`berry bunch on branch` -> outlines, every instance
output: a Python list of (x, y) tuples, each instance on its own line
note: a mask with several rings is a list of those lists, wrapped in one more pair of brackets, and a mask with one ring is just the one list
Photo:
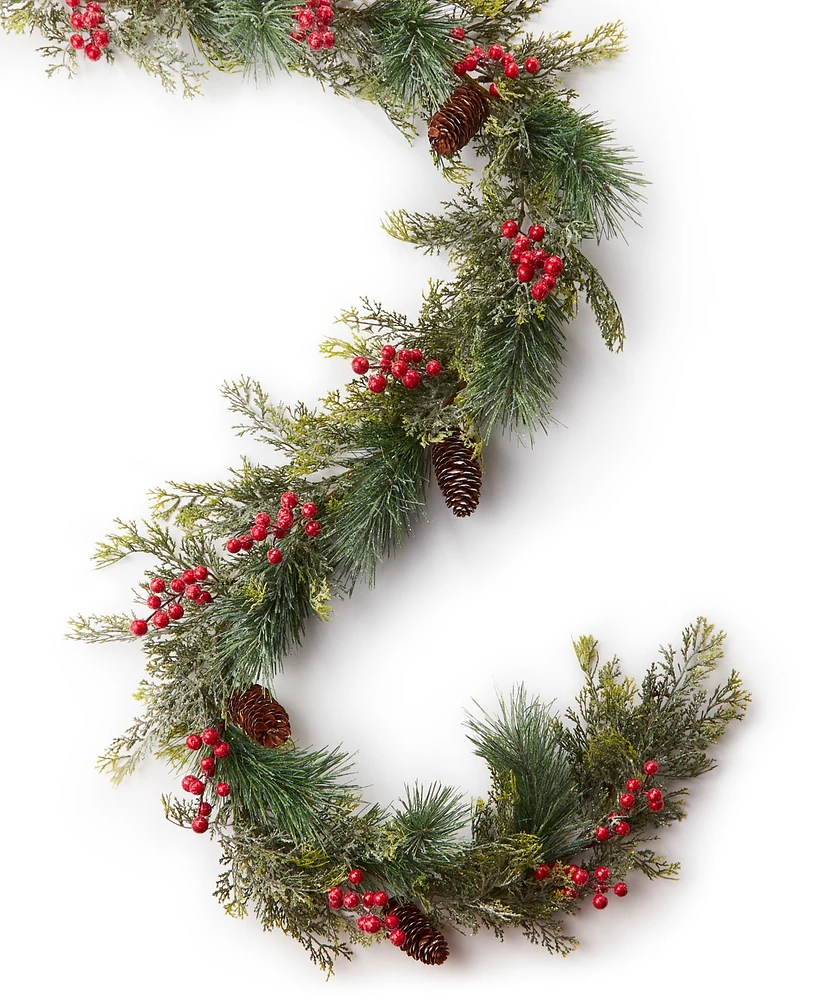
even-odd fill
[(100, 3), (95, 0), (89, 0), (84, 4), (79, 0), (64, 0), (71, 12), (69, 18), (70, 25), (75, 30), (69, 40), (71, 46), (74, 50), (83, 51), (88, 60), (95, 62), (101, 58), (103, 52), (110, 44), (109, 32), (101, 26), (105, 24), (105, 17)]

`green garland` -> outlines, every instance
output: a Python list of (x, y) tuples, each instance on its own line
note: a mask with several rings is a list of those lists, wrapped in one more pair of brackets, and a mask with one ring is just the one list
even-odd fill
[[(386, 935), (418, 961), (439, 965), (449, 950), (434, 922), (503, 934), (512, 927), (556, 953), (574, 946), (560, 920), (588, 897), (599, 910), (626, 892), (628, 872), (672, 878), (678, 869), (650, 847), (656, 828), (684, 817), (685, 781), (715, 766), (708, 749), (745, 710), (749, 699), (735, 672), (710, 691), (707, 681), (722, 654), (723, 635), (702, 619), (685, 630), (678, 652), (668, 647), (639, 684), (621, 674), (616, 659), (601, 666), (593, 638), (575, 645), (585, 681), (575, 708), (560, 718), (520, 687), (497, 712), (468, 718), (469, 738), (490, 769), (490, 791), (470, 805), (448, 786), (410, 787), (394, 809), (366, 805), (350, 777), (350, 758), (340, 749), (303, 749), (291, 740), (287, 714), (270, 693), (277, 673), (313, 618), (327, 619), (332, 605), (400, 546), (423, 516), (430, 463), (454, 513), (470, 514), (478, 502), (484, 445), (496, 428), (527, 438), (550, 422), (568, 325), (585, 299), (610, 350), (621, 350), (625, 331), (615, 299), (584, 250), (635, 218), (643, 182), (606, 124), (576, 107), (561, 74), (623, 52), (622, 25), (607, 24), (579, 42), (564, 33), (536, 37), (523, 29), (541, 0), (481, 0), (454, 4), (423, 0), (391, 0), (298, 8), (281, 0), (141, 0), (104, 3), (0, 0), (0, 21), (8, 30), (40, 32), (51, 71), (68, 70), (123, 54), (187, 96), (198, 92), (206, 69), (302, 73), (339, 93), (376, 102), (408, 137), (426, 117), (437, 166), (460, 187), (439, 214), (392, 213), (388, 232), (429, 252), (448, 253), (454, 276), (428, 286), (416, 322), (369, 301), (342, 314), (352, 339), (328, 341), (324, 353), (349, 358), (358, 377), (314, 407), (277, 405), (250, 378), (224, 387), (239, 430), (273, 446), (279, 465), (245, 464), (223, 483), (172, 483), (153, 493), (154, 518), (143, 524), (121, 522), (96, 552), (100, 567), (137, 553), (152, 558), (138, 594), (151, 614), (79, 617), (72, 635), (89, 642), (142, 641), (149, 675), (138, 688), (143, 715), (106, 753), (101, 765), (117, 782), (153, 753), (183, 773), (184, 798), (166, 797), (166, 815), (182, 826), (219, 836), (225, 857), (216, 895), (234, 916), (254, 911), (266, 928), (279, 927), (300, 941), (320, 968)], [(474, 174), (458, 153), (470, 141), (483, 166)]]

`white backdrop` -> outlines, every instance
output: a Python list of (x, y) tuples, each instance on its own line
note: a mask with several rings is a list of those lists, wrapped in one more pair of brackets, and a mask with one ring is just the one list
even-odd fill
[(664, 837), (666, 853), (684, 863), (681, 882), (650, 884), (634, 877), (629, 897), (572, 922), (583, 946), (569, 960), (556, 959), (520, 940), (452, 939), (452, 958), (442, 969), (425, 969), (384, 946), (342, 964), (328, 986), (293, 942), (224, 916), (210, 895), (218, 868), (217, 846), (165, 823), (158, 801), (171, 779), (156, 765), (115, 791), (93, 770), (95, 755), (130, 721), (141, 665), (139, 647), (87, 648), (62, 641), (66, 618), (79, 611), (124, 610), (140, 565), (92, 574), (87, 557), (115, 516), (143, 516), (147, 489), (169, 478), (215, 478), (242, 453), (264, 454), (234, 440), (218, 390), (222, 379), (246, 373), (262, 378), (274, 397), (312, 400), (348, 373), (315, 351), (340, 309), (366, 294), (413, 313), (426, 278), (444, 267), (387, 238), (378, 223), (389, 207), (432, 208), (448, 193), (421, 141), (410, 149), (377, 110), (325, 95), (309, 81), (213, 79), (204, 98), (185, 103), (127, 64), (84, 66), (77, 80), (47, 79), (31, 38), (0, 37), (2, 427), (4, 468), (4, 886), (6, 977), (18, 996), (268, 995), (408, 995), (537, 987), (585, 996), (590, 990), (659, 989), (669, 998), (790, 983), (806, 962), (806, 928), (815, 904), (808, 849), (814, 832), (812, 721), (816, 662), (808, 628), (814, 619), (814, 319), (799, 302), (811, 242), (802, 133), (788, 110), (807, 85), (799, 78), (810, 26), (785, 5), (694, 0), (682, 6), (623, 0), (553, 0), (541, 24), (580, 32), (620, 15), (629, 27), (630, 53), (617, 62), (578, 74), (571, 81), (638, 151), (652, 185), (640, 229), (595, 253), (625, 312), (629, 337), (625, 354), (611, 356), (587, 320), (572, 330), (554, 431), (529, 451), (499, 438), (491, 444), (483, 504), (465, 524), (451, 517), (431, 490), (430, 522), (380, 576), (377, 592), (357, 591), (328, 626), (314, 628), (277, 688), (301, 741), (359, 747), (360, 778), (384, 802), (408, 780), (442, 778), (476, 795), (487, 782), (461, 731), (462, 711), (472, 697), (485, 704), (517, 680), (566, 707), (580, 683), (570, 638), (591, 631), (636, 674), (699, 613), (730, 631), (728, 665), (740, 668), (755, 697), (750, 716), (718, 750), (721, 767), (694, 785), (689, 819)]

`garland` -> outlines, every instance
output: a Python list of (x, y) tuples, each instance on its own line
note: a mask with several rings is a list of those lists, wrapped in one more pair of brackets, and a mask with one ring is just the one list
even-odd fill
[[(615, 298), (582, 248), (619, 232), (637, 213), (642, 180), (605, 123), (577, 108), (560, 75), (623, 51), (622, 25), (606, 24), (578, 43), (565, 33), (537, 37), (523, 30), (541, 0), (378, 0), (352, 5), (326, 0), (193, 0), (113, 2), (0, 0), (0, 21), (7, 29), (40, 31), (51, 72), (124, 55), (188, 96), (198, 91), (206, 69), (305, 73), (340, 94), (376, 102), (408, 137), (425, 117), (434, 161), (460, 188), (439, 214), (396, 212), (387, 217), (388, 232), (426, 251), (449, 254), (453, 278), (429, 284), (416, 322), (368, 300), (341, 315), (352, 337), (326, 341), (325, 354), (348, 358), (355, 378), (316, 407), (274, 405), (258, 382), (246, 378), (223, 388), (241, 435), (252, 434), (277, 451), (278, 466), (245, 464), (222, 483), (171, 483), (153, 493), (153, 519), (141, 524), (121, 521), (96, 551), (100, 567), (137, 553), (151, 557), (132, 614), (77, 617), (72, 635), (90, 642), (143, 642), (148, 676), (137, 689), (143, 713), (103, 756), (101, 766), (118, 782), (152, 752), (181, 774), (182, 797), (164, 797), (167, 818), (187, 829), (220, 837), (225, 868), (215, 893), (233, 916), (254, 911), (266, 928), (279, 927), (298, 940), (325, 971), (353, 945), (387, 939), (423, 964), (441, 964), (449, 950), (438, 923), (469, 930), (520, 928), (530, 940), (562, 954), (575, 946), (560, 920), (587, 899), (598, 911), (627, 894), (629, 873), (674, 878), (678, 867), (652, 850), (655, 830), (685, 816), (686, 781), (715, 766), (708, 749), (746, 709), (749, 697), (735, 672), (711, 690), (707, 683), (722, 654), (724, 636), (702, 618), (684, 631), (679, 649), (665, 648), (639, 684), (623, 675), (615, 659), (601, 665), (593, 637), (575, 643), (584, 682), (575, 707), (560, 717), (520, 686), (492, 712), (467, 719), (468, 738), (489, 767), (490, 791), (472, 804), (443, 784), (410, 786), (394, 809), (366, 804), (350, 776), (350, 758), (343, 750), (302, 748), (292, 738), (288, 714), (272, 693), (274, 678), (312, 618), (328, 619), (332, 603), (362, 579), (371, 585), (378, 564), (398, 548), (422, 518), (430, 469), (455, 516), (469, 516), (480, 501), (484, 445), (497, 428), (527, 437), (549, 424), (568, 324), (585, 298), (611, 351), (622, 349), (625, 332)], [(474, 175), (459, 154), (470, 143), (484, 166)]]

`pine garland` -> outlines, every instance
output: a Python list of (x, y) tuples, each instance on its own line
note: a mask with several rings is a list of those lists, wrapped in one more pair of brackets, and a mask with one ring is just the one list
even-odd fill
[[(585, 679), (575, 707), (561, 716), (520, 688), (491, 713), (468, 717), (468, 737), (489, 768), (490, 790), (471, 805), (446, 785), (411, 786), (394, 809), (366, 804), (351, 776), (351, 759), (341, 748), (303, 748), (273, 694), (275, 677), (313, 618), (327, 619), (333, 600), (375, 577), (377, 567), (406, 541), (424, 515), (431, 466), (455, 514), (476, 509), (485, 445), (496, 428), (527, 438), (550, 423), (569, 324), (585, 298), (611, 351), (624, 346), (624, 326), (614, 296), (587, 255), (602, 238), (617, 236), (637, 214), (643, 180), (608, 125), (576, 106), (561, 74), (618, 55), (625, 45), (621, 24), (606, 24), (577, 42), (564, 32), (537, 37), (524, 30), (545, 0), (367, 0), (357, 5), (312, 0), (301, 8), (286, 0), (69, 0), (0, 0), (0, 25), (10, 31), (39, 33), (50, 72), (104, 71), (91, 64), (125, 56), (185, 97), (200, 93), (207, 70), (305, 74), (336, 93), (372, 101), (410, 138), (426, 121), (435, 164), (459, 187), (439, 213), (393, 212), (386, 221), (392, 236), (450, 258), (452, 279), (429, 285), (416, 321), (367, 300), (341, 314), (351, 336), (326, 342), (324, 353), (349, 360), (356, 378), (315, 407), (278, 405), (250, 378), (223, 387), (238, 429), (277, 449), (276, 467), (245, 463), (221, 483), (170, 483), (152, 493), (153, 518), (144, 524), (120, 520), (95, 553), (101, 567), (140, 552), (153, 563), (140, 586), (145, 611), (75, 618), (72, 635), (87, 642), (142, 642), (148, 671), (137, 692), (142, 715), (106, 752), (99, 765), (118, 782), (149, 753), (164, 758), (181, 775), (184, 797), (165, 796), (166, 815), (182, 827), (219, 837), (224, 857), (216, 895), (233, 916), (254, 912), (266, 928), (280, 928), (301, 942), (314, 962), (327, 971), (355, 945), (386, 938), (423, 963), (440, 964), (449, 954), (442, 927), (488, 928), (501, 937), (514, 927), (552, 952), (565, 953), (577, 943), (563, 930), (562, 917), (588, 899), (597, 910), (627, 893), (626, 876), (675, 877), (678, 867), (653, 851), (656, 829), (684, 816), (688, 780), (716, 765), (709, 750), (750, 701), (735, 671), (715, 687), (708, 684), (722, 654), (724, 637), (702, 618), (685, 630), (678, 651), (667, 647), (638, 684), (622, 674), (616, 659), (600, 666), (595, 640), (582, 637), (575, 647)], [(469, 143), (486, 164), (474, 174), (458, 154)]]

